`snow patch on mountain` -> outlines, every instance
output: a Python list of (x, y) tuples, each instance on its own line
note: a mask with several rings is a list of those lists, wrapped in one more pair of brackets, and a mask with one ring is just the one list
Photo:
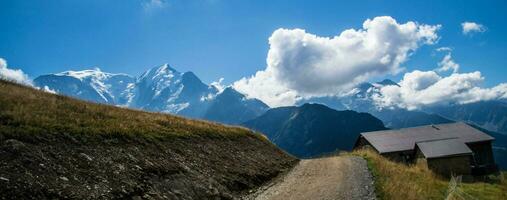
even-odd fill
[(127, 90), (127, 86), (135, 81), (134, 77), (124, 74), (116, 74), (103, 72), (98, 68), (80, 71), (67, 71), (59, 73), (40, 76), (34, 80), (35, 85), (48, 91), (51, 91), (91, 101), (116, 105), (117, 104), (124, 104), (128, 95), (130, 94), (124, 92)]
[(186, 102), (188, 103), (171, 104), (167, 104), (165, 109), (160, 112), (169, 113), (178, 113), (189, 106), (190, 106), (190, 103)]

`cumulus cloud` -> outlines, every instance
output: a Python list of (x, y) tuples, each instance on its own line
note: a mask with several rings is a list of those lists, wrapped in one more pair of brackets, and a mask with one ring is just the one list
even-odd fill
[[(385, 86), (380, 88), (377, 94), (373, 96), (374, 103), (380, 108), (404, 108), (410, 110), (436, 105), (453, 104), (464, 104), (483, 101), (503, 99), (507, 99), (507, 83), (503, 83), (491, 88), (480, 87), (485, 78), (484, 78), (479, 71), (468, 73), (458, 73), (460, 65), (453, 60), (450, 50), (443, 50), (448, 52), (438, 64), (439, 68), (433, 71), (422, 71), (416, 70), (405, 74), (402, 79), (398, 84), (398, 86), (394, 85)], [(452, 70), (452, 74), (448, 76), (443, 76), (437, 72), (443, 72)]]
[(461, 24), (462, 28), (462, 33), (466, 35), (469, 34), (471, 34), (475, 32), (484, 32), (486, 31), (486, 27), (484, 25), (473, 22), (464, 22)]
[(252, 76), (247, 78), (243, 78), (233, 84), (233, 88), (251, 98), (256, 98), (261, 100), (267, 104), (271, 107), (275, 107), (289, 105), (294, 105), (300, 97), (295, 90), (288, 89), (285, 85), (274, 77), (272, 70), (268, 68), (267, 70), (261, 71), (256, 72), (256, 74)]
[(28, 77), (22, 70), (18, 69), (9, 69), (7, 63), (5, 59), (1, 58), (0, 59), (0, 78), (3, 79), (16, 82), (22, 84), (28, 85), (32, 85), (32, 83), (30, 79)]
[(399, 86), (387, 86), (380, 88), (380, 94), (373, 97), (374, 100), (379, 107), (394, 107), (405, 108), (409, 110), (417, 109), (426, 106), (430, 106), (442, 104), (454, 103), (463, 104), (498, 99), (507, 99), (507, 84), (503, 83), (491, 88), (483, 88), (479, 86), (484, 80), (480, 72), (464, 73), (454, 73), (446, 77), (442, 77), (434, 71), (422, 71), (417, 70), (405, 74), (402, 80), (399, 82)]
[(443, 59), (438, 63), (439, 67), (437, 70), (437, 71), (442, 72), (452, 70), (453, 73), (457, 73), (459, 69), (459, 64), (456, 63), (452, 58), (451, 53), (447, 53), (449, 54), (445, 55)]
[(365, 20), (361, 29), (348, 29), (333, 37), (323, 37), (308, 33), (302, 29), (279, 29), (273, 32), (269, 40), (270, 47), (267, 58), (267, 68), (250, 77), (241, 79), (233, 84), (234, 88), (250, 97), (259, 98), (271, 106), (291, 105), (299, 99), (314, 96), (336, 95), (349, 90), (359, 83), (367, 80), (372, 77), (388, 74), (395, 74), (403, 70), (401, 66), (416, 49), (424, 44), (435, 44), (439, 38), (436, 32), (441, 25), (425, 25), (410, 21), (403, 24), (388, 16), (383, 16)]

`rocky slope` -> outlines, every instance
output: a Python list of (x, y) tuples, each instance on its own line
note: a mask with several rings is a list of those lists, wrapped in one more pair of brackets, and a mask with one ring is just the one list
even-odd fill
[(94, 104), (43, 92), (0, 80), (0, 199), (195, 199), (233, 199), (264, 183), (293, 166), (298, 161), (277, 148), (262, 136), (244, 128), (232, 127), (201, 121), (190, 120), (170, 115), (124, 109), (111, 106)]

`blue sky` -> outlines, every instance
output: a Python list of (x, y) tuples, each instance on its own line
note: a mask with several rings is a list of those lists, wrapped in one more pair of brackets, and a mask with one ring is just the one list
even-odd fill
[[(88, 0), (53, 0), (49, 1), (33, 0), (14, 1), (2, 0), (0, 4), (0, 57), (8, 61), (10, 68), (20, 68), (32, 78), (42, 74), (99, 67), (104, 71), (137, 75), (150, 68), (167, 62), (181, 71), (192, 71), (208, 83), (223, 77), (228, 84), (266, 68), (266, 58), (269, 48), (268, 39), (277, 28), (300, 28), (319, 36), (334, 36), (349, 28), (359, 29), (366, 19), (385, 15), (393, 17), (400, 23), (411, 21), (433, 25), (439, 24), (443, 26), (438, 32), (440, 39), (437, 44), (421, 46), (403, 65), (409, 71), (413, 69), (433, 70), (445, 54), (434, 49), (445, 46), (453, 48), (452, 57), (459, 64), (461, 72), (481, 71), (487, 87), (504, 82), (507, 73), (506, 40), (507, 1), (421, 1), (409, 3), (405, 1), (238, 1), (212, 0), (191, 1), (183, 0), (166, 0), (160, 5), (148, 5), (149, 1), (133, 0)], [(477, 22), (485, 26), (486, 32), (463, 35), (460, 23), (465, 21)], [(398, 81), (403, 74), (384, 76)]]

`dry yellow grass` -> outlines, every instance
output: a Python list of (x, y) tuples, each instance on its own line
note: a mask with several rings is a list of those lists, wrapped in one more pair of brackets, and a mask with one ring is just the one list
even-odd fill
[(375, 184), (377, 195), (382, 199), (404, 200), (433, 199), (481, 199), (492, 200), (507, 199), (507, 182), (506, 180), (507, 174), (503, 173), (497, 177), (498, 180), (494, 183), (485, 183), (481, 182), (471, 183), (462, 183), (457, 185), (457, 192), (450, 192), (449, 187), (449, 180), (438, 177), (423, 165), (407, 165), (391, 161), (381, 156), (372, 150), (364, 149), (352, 152), (352, 154), (364, 157), (368, 162), (369, 167), (375, 178)]
[(55, 134), (70, 134), (74, 135), (87, 134), (96, 134), (100, 136), (111, 137), (121, 136), (122, 138), (135, 137), (139, 136), (148, 139), (172, 137), (190, 137), (194, 136), (219, 137), (253, 136), (265, 140), (265, 138), (247, 129), (240, 127), (227, 126), (215, 123), (199, 120), (193, 120), (167, 114), (155, 113), (91, 103), (68, 97), (46, 93), (32, 88), (5, 81), (0, 80), (0, 134), (5, 136), (14, 135), (21, 137), (30, 137), (34, 134), (48, 133)]

